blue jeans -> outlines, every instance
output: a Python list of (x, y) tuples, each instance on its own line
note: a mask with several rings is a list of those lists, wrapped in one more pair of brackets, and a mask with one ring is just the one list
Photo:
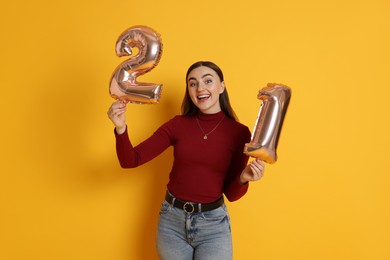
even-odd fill
[(161, 207), (157, 233), (157, 248), (161, 260), (228, 260), (232, 259), (232, 244), (230, 224), (230, 220), (225, 204), (214, 210), (198, 213), (187, 214), (181, 209), (172, 206), (168, 202), (164, 201)]

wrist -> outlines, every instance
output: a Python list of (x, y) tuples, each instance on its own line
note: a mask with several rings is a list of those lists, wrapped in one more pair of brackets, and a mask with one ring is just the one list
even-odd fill
[(241, 185), (245, 185), (248, 183), (248, 179), (247, 181), (244, 177), (243, 179), (242, 173), (239, 178), (239, 181)]
[(115, 127), (115, 130), (118, 135), (119, 135), (123, 134), (126, 130), (126, 125), (122, 127)]

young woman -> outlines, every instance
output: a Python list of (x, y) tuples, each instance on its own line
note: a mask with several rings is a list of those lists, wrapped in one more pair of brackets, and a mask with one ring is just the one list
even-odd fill
[(229, 216), (224, 201), (224, 196), (230, 201), (239, 200), (247, 191), (249, 181), (257, 181), (264, 175), (264, 163), (259, 160), (253, 160), (248, 164), (248, 157), (243, 153), (244, 145), (250, 141), (251, 134), (248, 128), (237, 121), (235, 114), (230, 104), (228, 95), (221, 69), (213, 63), (208, 61), (200, 61), (191, 65), (187, 72), (186, 79), (186, 91), (182, 105), (182, 115), (176, 116), (157, 129), (152, 136), (134, 147), (128, 138), (125, 115), (127, 105), (117, 100), (112, 104), (108, 112), (109, 117), (115, 126), (117, 156), (122, 167), (127, 168), (133, 168), (143, 164), (156, 157), (170, 146), (174, 146), (174, 160), (170, 175), (166, 196), (161, 207), (157, 235), (157, 247), (160, 258), (164, 260), (191, 260), (195, 259), (206, 260), (226, 260), (232, 258), (232, 243)]

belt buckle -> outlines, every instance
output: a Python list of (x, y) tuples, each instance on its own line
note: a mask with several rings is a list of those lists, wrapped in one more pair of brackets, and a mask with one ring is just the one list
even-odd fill
[[(185, 212), (188, 214), (190, 214), (194, 212), (195, 208), (193, 204), (189, 202), (186, 202), (183, 206), (184, 213)], [(190, 209), (187, 209), (187, 207), (190, 207)]]

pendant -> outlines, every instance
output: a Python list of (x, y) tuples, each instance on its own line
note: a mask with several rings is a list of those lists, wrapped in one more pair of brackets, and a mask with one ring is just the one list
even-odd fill
[(203, 135), (205, 136), (202, 138), (206, 140), (207, 139), (207, 135)]

